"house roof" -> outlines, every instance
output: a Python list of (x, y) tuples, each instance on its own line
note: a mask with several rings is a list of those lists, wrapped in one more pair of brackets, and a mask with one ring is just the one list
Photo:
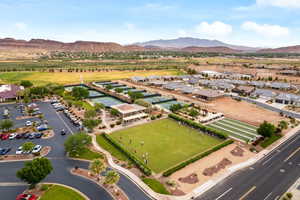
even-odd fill
[(210, 98), (214, 98), (218, 97), (223, 96), (223, 94), (215, 90), (207, 89), (199, 89), (201, 90), (194, 91), (194, 94), (207, 97)]
[(1, 85), (0, 88), (0, 98), (9, 99), (16, 98), (17, 94), (17, 92), (24, 89), (24, 87), (15, 85)]
[(142, 111), (146, 110), (146, 107), (141, 106), (136, 104), (131, 104), (123, 103), (125, 104), (120, 104), (111, 106), (111, 108), (118, 110), (121, 114), (127, 114), (129, 113)]

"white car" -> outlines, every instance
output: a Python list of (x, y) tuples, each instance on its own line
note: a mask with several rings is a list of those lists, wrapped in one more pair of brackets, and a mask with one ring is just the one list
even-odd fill
[(41, 151), (42, 147), (41, 145), (37, 145), (33, 148), (32, 153), (37, 153)]
[(30, 121), (26, 121), (25, 125), (28, 126), (32, 126), (33, 124), (34, 123)]
[(16, 152), (17, 155), (19, 155), (23, 153), (22, 146), (18, 147), (18, 148)]
[(13, 133), (9, 135), (9, 139), (11, 140), (15, 138), (16, 138), (17, 134), (15, 133)]

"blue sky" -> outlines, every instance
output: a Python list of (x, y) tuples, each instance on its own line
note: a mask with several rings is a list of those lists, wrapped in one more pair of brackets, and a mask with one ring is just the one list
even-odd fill
[(0, 38), (9, 37), (20, 39), (43, 38), (70, 42), (78, 40), (113, 42), (124, 44), (156, 39), (167, 39), (181, 37), (192, 37), (212, 39), (216, 39), (235, 44), (266, 47), (275, 47), (300, 44), (300, 0), (181, 0), (85, 0), (0, 0)]

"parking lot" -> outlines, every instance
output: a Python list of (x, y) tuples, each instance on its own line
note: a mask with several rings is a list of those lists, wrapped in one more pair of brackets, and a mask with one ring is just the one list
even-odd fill
[[(18, 147), (24, 143), (30, 141), (37, 145), (47, 146), (51, 146), (51, 152), (47, 155), (50, 157), (61, 157), (65, 155), (63, 143), (68, 134), (73, 134), (79, 131), (78, 127), (75, 126), (66, 116), (63, 112), (57, 112), (52, 105), (48, 102), (36, 102), (39, 109), (44, 116), (44, 120), (47, 120), (49, 128), (52, 128), (55, 134), (53, 137), (46, 139), (38, 138), (26, 139), (22, 138), (18, 139), (16, 138), (12, 139), (0, 140), (0, 148), (11, 148), (11, 151), (7, 153), (10, 155), (15, 154)], [(9, 119), (14, 122), (14, 128), (19, 128), (25, 126), (26, 121), (37, 122), (42, 121), (38, 117), (34, 117), (29, 119), (23, 119), (19, 120), (15, 119), (22, 116), (22, 114), (16, 105), (17, 104), (7, 104), (0, 106), (0, 111), (2, 114), (4, 109), (8, 109), (10, 114)], [(64, 128), (66, 135), (61, 135), (61, 132)], [(1, 114), (1, 120), (4, 118)]]

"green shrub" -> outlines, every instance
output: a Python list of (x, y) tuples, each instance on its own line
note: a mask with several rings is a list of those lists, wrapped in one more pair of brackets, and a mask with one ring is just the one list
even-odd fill
[(155, 116), (151, 116), (151, 120), (155, 120), (157, 118)]
[(145, 175), (150, 176), (152, 173), (151, 169), (141, 161), (135, 156), (124, 148), (118, 143), (112, 139), (109, 135), (105, 134), (102, 135), (113, 145), (122, 152), (131, 160), (137, 165), (137, 166)]
[(207, 151), (195, 156), (190, 159), (179, 164), (174, 167), (169, 169), (163, 173), (163, 176), (167, 177), (179, 170), (192, 163), (197, 161), (202, 158), (207, 156), (216, 151), (228, 145), (233, 143), (235, 141), (231, 140), (228, 140), (218, 145)]

